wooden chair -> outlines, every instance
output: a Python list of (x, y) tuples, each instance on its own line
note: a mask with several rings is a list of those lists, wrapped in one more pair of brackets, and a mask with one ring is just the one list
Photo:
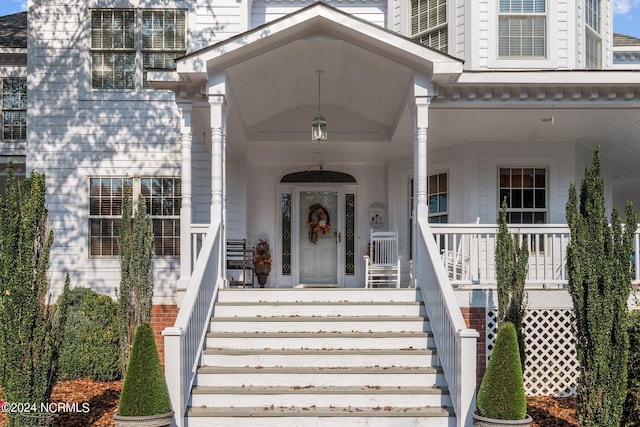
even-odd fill
[(396, 288), (400, 288), (400, 269), (401, 257), (398, 253), (398, 232), (376, 231), (371, 230), (369, 245), (369, 254), (364, 256), (365, 266), (365, 287), (395, 286)]

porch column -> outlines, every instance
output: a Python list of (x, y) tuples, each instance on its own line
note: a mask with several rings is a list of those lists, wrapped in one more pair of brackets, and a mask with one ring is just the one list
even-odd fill
[(414, 105), (415, 109), (414, 114), (415, 131), (414, 142), (414, 179), (416, 183), (416, 206), (415, 219), (422, 218), (428, 216), (427, 197), (427, 181), (428, 177), (427, 164), (427, 140), (428, 118), (428, 109), (431, 98), (430, 96), (416, 96)]
[(180, 214), (180, 249), (181, 253), (179, 289), (186, 289), (190, 280), (192, 260), (191, 257), (191, 225), (193, 220), (192, 215), (192, 129), (191, 125), (192, 109), (192, 104), (187, 102), (183, 103), (178, 102), (178, 107), (180, 115), (180, 139), (182, 159), (181, 170), (182, 196)]
[(224, 153), (225, 135), (226, 113), (226, 103), (224, 95), (209, 95), (209, 100), (211, 119), (211, 222), (214, 223), (222, 220), (224, 205)]

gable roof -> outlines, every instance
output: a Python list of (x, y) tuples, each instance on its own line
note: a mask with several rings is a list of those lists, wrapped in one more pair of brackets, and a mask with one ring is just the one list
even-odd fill
[(20, 48), (27, 49), (27, 12), (13, 14), (0, 17), (0, 47), (5, 48)]
[(624, 46), (640, 46), (640, 38), (639, 38), (617, 33), (613, 33), (613, 47)]

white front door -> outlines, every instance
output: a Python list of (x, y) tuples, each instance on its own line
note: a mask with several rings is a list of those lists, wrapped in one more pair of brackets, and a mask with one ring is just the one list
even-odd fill
[(298, 232), (299, 246), (299, 284), (327, 284), (341, 286), (342, 281), (338, 274), (340, 262), (340, 225), (339, 192), (328, 190), (307, 190), (299, 192), (298, 214), (299, 222)]

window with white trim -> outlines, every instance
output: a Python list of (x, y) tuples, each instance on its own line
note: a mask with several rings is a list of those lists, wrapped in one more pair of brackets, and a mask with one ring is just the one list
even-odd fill
[(95, 9), (91, 11), (91, 76), (93, 89), (114, 90), (137, 90), (150, 87), (146, 77), (147, 69), (175, 69), (175, 58), (182, 56), (186, 53), (186, 14), (185, 10)]
[(585, 0), (585, 64), (587, 69), (602, 69), (602, 48), (601, 25), (601, 0)]
[(411, 0), (410, 38), (422, 44), (446, 53), (448, 53), (448, 36), (447, 13), (447, 0)]
[(542, 58), (546, 57), (546, 0), (499, 0), (498, 30), (498, 56), (504, 58)]
[(448, 172), (428, 176), (427, 186), (428, 206), (428, 217), (430, 223), (448, 223)]
[(26, 140), (26, 119), (27, 97), (27, 83), (26, 78), (6, 78), (0, 80), (2, 87), (2, 139), (5, 141), (22, 140)]
[(89, 182), (89, 250), (90, 256), (118, 256), (120, 252), (120, 231), (122, 219), (122, 211), (123, 195), (127, 192), (131, 198), (134, 210), (140, 195), (145, 199), (147, 212), (152, 219), (153, 227), (155, 254), (161, 256), (180, 256), (180, 227), (181, 183), (180, 178), (168, 177), (146, 177), (136, 178), (114, 177), (90, 177)]
[(504, 167), (499, 169), (499, 198), (497, 208), (499, 212), (503, 199), (507, 203), (507, 222), (511, 224), (542, 224), (547, 223), (548, 212), (547, 203), (548, 192), (547, 185), (547, 168), (521, 167)]

